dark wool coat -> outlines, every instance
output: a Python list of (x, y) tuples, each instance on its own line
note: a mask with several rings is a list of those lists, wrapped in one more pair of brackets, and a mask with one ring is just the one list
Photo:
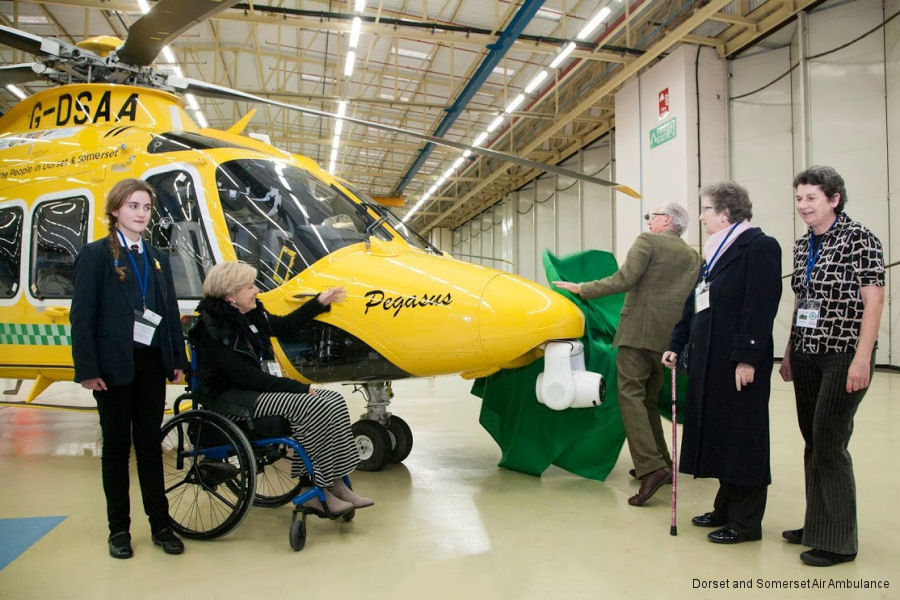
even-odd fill
[[(669, 349), (680, 354), (688, 347), (688, 389), (679, 470), (697, 477), (714, 477), (731, 484), (761, 487), (771, 483), (768, 404), (774, 352), (772, 330), (782, 290), (780, 275), (781, 251), (776, 239), (767, 236), (758, 228), (751, 228), (740, 235), (716, 262), (707, 280), (710, 287), (710, 308), (695, 314), (694, 292), (686, 300), (681, 321), (675, 327)], [(735, 368), (740, 361), (755, 367), (754, 382), (738, 391), (735, 384)]]
[[(76, 382), (102, 377), (108, 386), (126, 385), (134, 379), (134, 348), (133, 333), (136, 307), (133, 298), (136, 275), (123, 247), (119, 264), (126, 269), (126, 281), (120, 282), (114, 268), (114, 259), (108, 245), (108, 237), (83, 245), (76, 258), (74, 268), (74, 285), (70, 317), (72, 337), (72, 351)], [(187, 370), (187, 362), (176, 294), (167, 256), (151, 245), (144, 243), (150, 269), (153, 274), (156, 294), (155, 305), (163, 320), (157, 328), (157, 335), (166, 377), (172, 381), (175, 369)]]
[(331, 309), (320, 304), (317, 296), (286, 316), (270, 315), (259, 300), (255, 309), (243, 314), (220, 298), (205, 297), (197, 307), (200, 317), (188, 334), (196, 357), (198, 380), (197, 398), (210, 410), (240, 417), (252, 417), (256, 400), (261, 393), (268, 392), (307, 393), (309, 385), (289, 378), (274, 376), (263, 370), (262, 361), (275, 359), (270, 337), (276, 337), (290, 340), (317, 315)]

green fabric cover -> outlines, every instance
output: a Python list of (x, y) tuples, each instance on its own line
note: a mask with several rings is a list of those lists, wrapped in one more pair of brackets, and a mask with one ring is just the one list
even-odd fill
[[(606, 398), (600, 407), (554, 411), (536, 401), (535, 386), (538, 374), (543, 371), (543, 358), (521, 368), (504, 370), (474, 382), (472, 393), (483, 399), (479, 421), (501, 448), (502, 456), (498, 466), (538, 476), (551, 464), (586, 478), (604, 480), (614, 466), (625, 439), (617, 398), (615, 358), (616, 352), (611, 346), (625, 294), (585, 300), (576, 295), (554, 288), (578, 305), (585, 315), (586, 331), (581, 340), (585, 348), (586, 369), (602, 374), (606, 382)], [(612, 253), (590, 250), (559, 259), (545, 250), (543, 261), (548, 281), (560, 280), (580, 282), (603, 278), (617, 271), (617, 263)], [(667, 418), (671, 417), (670, 375), (667, 370), (665, 386), (660, 396), (660, 410)]]

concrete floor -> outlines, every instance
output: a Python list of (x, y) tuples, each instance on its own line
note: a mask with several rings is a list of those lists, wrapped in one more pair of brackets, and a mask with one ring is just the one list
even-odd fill
[[(710, 509), (717, 482), (679, 477), (679, 536), (670, 536), (670, 487), (664, 487), (645, 507), (630, 507), (626, 501), (638, 485), (626, 474), (632, 463), (625, 448), (606, 482), (586, 480), (552, 467), (540, 478), (496, 468), (500, 450), (478, 423), (480, 400), (469, 394), (470, 382), (451, 377), (396, 382), (392, 411), (408, 421), (415, 435), (414, 449), (405, 462), (377, 473), (356, 473), (353, 487), (376, 500), (376, 506), (359, 511), (350, 524), (310, 519), (306, 549), (294, 553), (287, 542), (291, 508), (252, 508), (246, 520), (227, 537), (207, 542), (187, 540), (185, 554), (171, 557), (152, 545), (133, 478), (133, 559), (121, 561), (107, 556), (105, 513), (100, 481), (100, 434), (95, 413), (13, 407), (0, 407), (0, 566), (0, 598), (168, 598), (307, 597), (528, 599), (533, 598), (900, 598), (900, 517), (896, 457), (900, 455), (898, 408), (890, 399), (900, 397), (900, 374), (879, 372), (858, 414), (851, 450), (855, 461), (859, 503), (860, 551), (857, 561), (826, 569), (803, 566), (797, 557), (804, 548), (783, 543), (779, 532), (802, 525), (803, 504), (802, 451), (791, 389), (774, 375), (772, 404), (772, 479), (762, 541), (724, 547), (706, 541), (707, 530), (690, 526), (690, 517)], [(41, 403), (91, 406), (92, 398), (73, 384), (56, 384), (40, 398)], [(832, 580), (845, 584), (861, 580), (887, 581), (890, 589), (847, 590), (828, 588)], [(363, 412), (363, 400), (344, 386), (354, 417)], [(818, 579), (826, 589), (783, 589), (783, 585), (808, 585)], [(27, 385), (15, 396), (4, 396), (5, 401), (25, 398)], [(750, 581), (751, 590), (734, 590), (738, 582)], [(13, 382), (0, 379), (0, 387), (11, 388)]]

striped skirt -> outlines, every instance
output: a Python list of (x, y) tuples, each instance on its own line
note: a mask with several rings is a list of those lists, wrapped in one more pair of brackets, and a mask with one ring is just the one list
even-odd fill
[(305, 394), (278, 392), (263, 393), (257, 399), (253, 418), (275, 415), (281, 415), (287, 419), (292, 429), (292, 438), (304, 448), (313, 464), (315, 484), (321, 487), (330, 487), (335, 479), (350, 474), (361, 461), (352, 434), (349, 414), (344, 398), (338, 392), (320, 389), (313, 394)]

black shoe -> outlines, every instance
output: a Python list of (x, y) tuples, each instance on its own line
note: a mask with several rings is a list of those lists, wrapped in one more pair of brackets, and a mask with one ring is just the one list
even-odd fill
[(703, 527), (722, 527), (727, 523), (727, 519), (718, 515), (716, 512), (707, 512), (702, 515), (696, 516), (691, 519), (691, 523), (696, 526)]
[(120, 532), (110, 535), (108, 539), (109, 555), (118, 559), (126, 559), (133, 556), (133, 550), (131, 544), (131, 538), (130, 533), (126, 531), (127, 532)]
[(833, 553), (828, 551), (816, 549), (812, 549), (801, 553), (800, 557), (803, 562), (808, 565), (822, 567), (826, 567), (845, 562), (853, 561), (856, 557), (856, 553), (850, 554), (845, 554)]
[(788, 530), (782, 531), (782, 536), (788, 543), (793, 544), (801, 544), (803, 536), (803, 528), (799, 528), (801, 529)]
[(172, 529), (167, 527), (152, 535), (152, 540), (154, 544), (161, 546), (166, 553), (171, 554), (181, 554), (184, 550), (184, 545), (182, 541), (176, 537)]
[(746, 532), (742, 533), (728, 527), (724, 527), (708, 534), (708, 538), (714, 543), (727, 544), (735, 544), (750, 541), (760, 540), (762, 536), (761, 532)]

